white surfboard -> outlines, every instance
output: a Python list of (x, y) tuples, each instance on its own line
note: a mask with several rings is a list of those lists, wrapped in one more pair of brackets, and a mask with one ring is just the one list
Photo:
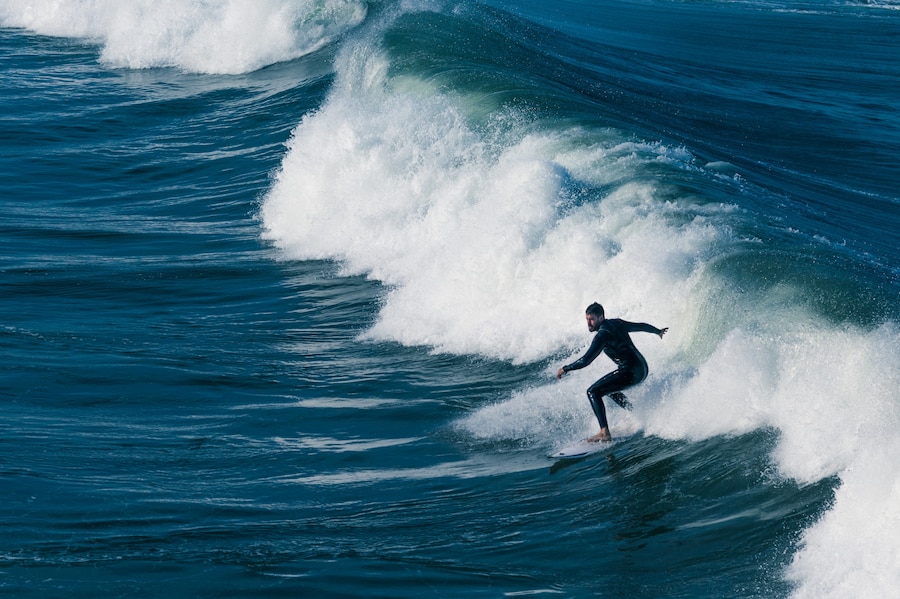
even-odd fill
[(583, 440), (579, 442), (550, 455), (549, 457), (555, 459), (576, 459), (585, 457), (589, 455), (603, 451), (611, 447), (614, 442), (591, 442)]

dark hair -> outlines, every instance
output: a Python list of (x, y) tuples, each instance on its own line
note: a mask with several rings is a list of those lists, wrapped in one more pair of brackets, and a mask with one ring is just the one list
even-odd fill
[(599, 318), (603, 318), (605, 315), (604, 309), (602, 305), (596, 302), (594, 302), (586, 308), (586, 314), (591, 314)]

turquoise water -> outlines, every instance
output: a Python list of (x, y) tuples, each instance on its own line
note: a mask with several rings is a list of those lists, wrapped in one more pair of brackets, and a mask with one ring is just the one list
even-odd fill
[[(889, 597), (898, 584), (898, 324), (900, 202), (896, 190), (900, 127), (895, 105), (900, 11), (887, 3), (451, 2), (44, 3), (0, 1), (2, 70), (0, 315), (0, 474), (3, 490), (0, 590), (15, 597), (247, 596), (414, 597), (426, 596)], [(589, 345), (582, 310), (597, 299), (615, 316), (671, 328), (665, 339), (635, 335), (652, 373), (630, 396), (634, 412), (608, 408), (615, 445), (607, 452), (573, 463), (554, 463), (546, 455), (597, 430), (583, 390), (611, 366), (602, 360), (558, 383), (552, 374)]]

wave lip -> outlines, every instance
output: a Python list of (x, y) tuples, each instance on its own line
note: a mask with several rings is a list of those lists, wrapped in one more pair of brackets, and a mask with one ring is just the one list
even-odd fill
[(160, 67), (175, 67), (190, 72), (214, 74), (237, 74), (250, 72), (275, 63), (294, 59), (316, 51), (363, 22), (367, 14), (366, 3), (358, 0), (210, 0), (202, 3), (177, 0), (30, 0), (0, 0), (0, 23), (7, 27), (21, 27), (44, 35), (95, 40), (102, 45), (101, 62), (113, 67), (138, 69)]

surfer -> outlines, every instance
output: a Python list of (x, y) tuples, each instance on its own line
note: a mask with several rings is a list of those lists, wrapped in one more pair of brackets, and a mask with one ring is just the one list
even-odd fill
[(608, 426), (603, 396), (607, 395), (621, 407), (630, 410), (632, 405), (621, 391), (642, 382), (648, 374), (648, 367), (645, 359), (637, 349), (628, 334), (634, 332), (649, 332), (663, 337), (669, 328), (660, 329), (645, 323), (635, 323), (619, 319), (605, 319), (604, 308), (596, 302), (588, 306), (585, 314), (589, 332), (596, 333), (588, 350), (581, 358), (559, 369), (556, 378), (561, 379), (567, 372), (584, 368), (590, 364), (603, 352), (616, 363), (617, 369), (596, 381), (587, 391), (587, 396), (600, 425), (600, 432), (586, 440), (593, 442), (608, 442), (612, 439)]

